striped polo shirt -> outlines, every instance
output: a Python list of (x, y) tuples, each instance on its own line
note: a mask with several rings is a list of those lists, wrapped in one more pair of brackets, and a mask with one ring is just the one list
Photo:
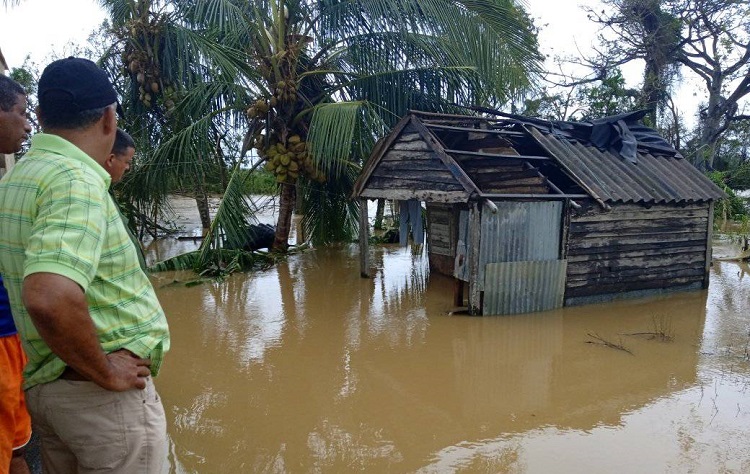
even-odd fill
[(0, 182), (0, 271), (9, 294), (14, 319), (29, 361), (24, 372), (26, 388), (55, 380), (63, 372), (65, 365), (50, 349), (39, 335), (22, 303), (21, 290), (23, 278), (36, 272), (48, 272), (64, 276), (76, 282), (85, 292), (90, 314), (104, 352), (126, 349), (141, 357), (151, 357), (151, 375), (157, 374), (170, 342), (167, 322), (149, 279), (140, 267), (136, 251), (108, 191), (111, 178), (101, 166), (76, 146), (59, 136), (39, 133), (32, 138), (30, 150)]

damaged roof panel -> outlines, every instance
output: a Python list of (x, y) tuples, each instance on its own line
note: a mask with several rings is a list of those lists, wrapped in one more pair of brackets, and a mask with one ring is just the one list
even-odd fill
[(724, 193), (689, 162), (680, 156), (656, 156), (638, 149), (637, 163), (631, 163), (607, 150), (602, 150), (592, 145), (582, 143), (578, 140), (555, 136), (551, 133), (543, 132), (534, 127), (527, 127), (542, 146), (556, 158), (583, 186), (591, 190), (596, 198), (606, 202), (661, 203), (708, 201), (724, 197)]
[(586, 195), (603, 205), (607, 203), (639, 203), (644, 204), (706, 202), (726, 197), (724, 193), (655, 131), (639, 123), (644, 111), (634, 112), (587, 122), (557, 122), (497, 112), (502, 118), (451, 115), (413, 111), (400, 121), (388, 136), (379, 142), (355, 185), (353, 196), (393, 198), (424, 198), (438, 202), (466, 202), (471, 199), (484, 197), (512, 199), (525, 196), (546, 196), (552, 199)]

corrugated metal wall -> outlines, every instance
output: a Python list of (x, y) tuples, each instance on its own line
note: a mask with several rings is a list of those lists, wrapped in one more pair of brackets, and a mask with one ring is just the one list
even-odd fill
[(567, 265), (566, 260), (548, 260), (546, 261), (529, 261), (488, 263), (485, 268), (485, 284), (486, 288), (483, 304), (483, 315), (499, 315), (524, 313), (542, 311), (562, 307), (565, 288), (565, 280)]
[(493, 213), (486, 207), (482, 211), (479, 277), (480, 287), (484, 292), (483, 314), (510, 314), (546, 310), (562, 306), (565, 286), (566, 262), (559, 260), (563, 201), (539, 201), (525, 202), (504, 201), (495, 203), (498, 209), (497, 213)]
[(518, 202), (506, 201), (495, 203), (499, 211), (494, 214), (486, 207), (482, 211), (481, 228), (480, 259), (481, 263), (522, 261), (529, 260), (553, 260), (559, 257), (562, 208), (562, 201)]

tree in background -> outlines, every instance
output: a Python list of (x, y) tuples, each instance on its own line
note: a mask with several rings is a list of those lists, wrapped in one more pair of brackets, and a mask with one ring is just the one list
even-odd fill
[(644, 105), (651, 110), (668, 112), (659, 117), (654, 111), (654, 125), (659, 126), (666, 118), (669, 132), (676, 140), (678, 147), (682, 144), (678, 112), (670, 97), (670, 88), (677, 78), (677, 65), (685, 67), (704, 82), (707, 101), (699, 111), (699, 125), (689, 158), (699, 166), (710, 169), (714, 168), (721, 137), (734, 122), (747, 120), (750, 116), (740, 110), (740, 101), (750, 93), (750, 30), (747, 19), (750, 14), (750, 7), (745, 0), (602, 0), (609, 8), (599, 13), (589, 10), (590, 18), (600, 24), (611, 36), (601, 38), (603, 51), (596, 67), (605, 68), (639, 59), (646, 62), (643, 85)]
[(624, 78), (620, 70), (616, 68), (608, 71), (606, 76), (600, 79), (595, 79), (580, 81), (572, 81), (565, 87), (553, 93), (548, 90), (529, 98), (525, 98), (520, 113), (524, 115), (552, 120), (586, 121), (627, 112), (638, 109), (639, 91), (626, 87)]
[(697, 75), (705, 85), (708, 99), (699, 112), (699, 127), (697, 131), (697, 145), (693, 159), (694, 163), (710, 169), (714, 168), (722, 136), (734, 123), (750, 120), (750, 116), (740, 110), (740, 101), (750, 94), (750, 26), (748, 22), (750, 6), (745, 0), (680, 0), (676, 6), (683, 24), (682, 46), (677, 56), (680, 63)]
[(252, 162), (274, 172), (281, 195), (275, 249), (285, 251), (290, 230), (290, 218), (300, 192), (306, 230), (315, 243), (350, 239), (357, 225), (355, 204), (348, 199), (354, 181), (373, 144), (410, 108), (429, 110), (461, 110), (453, 104), (498, 106), (530, 86), (530, 78), (538, 71), (540, 59), (527, 15), (514, 0), (463, 1), (459, 0), (262, 0), (250, 2), (236, 0), (158, 1), (108, 0), (100, 2), (111, 11), (113, 33), (117, 40), (104, 59), (110, 69), (121, 74), (120, 86), (125, 92), (126, 120), (135, 130), (145, 153), (128, 183), (132, 193), (144, 205), (162, 200), (177, 184), (201, 184), (220, 155), (229, 130), (247, 130), (234, 169), (202, 249), (217, 248), (225, 241), (241, 239), (250, 209), (241, 193), (240, 165), (249, 149), (255, 149), (259, 159)]
[(659, 120), (659, 113), (664, 107), (668, 99), (670, 90), (677, 73), (677, 60), (675, 54), (679, 48), (680, 36), (680, 21), (667, 7), (668, 1), (662, 0), (601, 0), (606, 8), (598, 12), (591, 8), (587, 8), (589, 19), (601, 25), (603, 31), (599, 35), (603, 50), (594, 62), (605, 77), (609, 75), (608, 71), (636, 59), (643, 60), (645, 64), (641, 92), (638, 98), (638, 108), (649, 110), (645, 120), (646, 124), (655, 127)]
[(619, 68), (612, 71), (608, 71), (608, 75), (596, 84), (587, 84), (579, 88), (577, 92), (577, 101), (580, 105), (579, 113), (580, 120), (590, 120), (623, 113), (635, 110), (639, 108), (641, 96), (638, 91), (626, 87), (624, 78)]

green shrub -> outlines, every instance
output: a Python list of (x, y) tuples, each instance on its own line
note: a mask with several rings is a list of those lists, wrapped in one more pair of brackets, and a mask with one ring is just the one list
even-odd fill
[(249, 194), (271, 195), (276, 194), (278, 185), (273, 174), (261, 168), (262, 169), (256, 169), (251, 172), (250, 170), (241, 170), (240, 172), (244, 174), (243, 187), (243, 193)]
[(727, 194), (728, 197), (717, 201), (714, 214), (716, 220), (725, 217), (732, 220), (746, 220), (748, 216), (748, 210), (746, 206), (745, 201), (742, 197), (737, 196), (735, 192), (726, 184), (727, 172), (718, 171), (708, 172), (708, 177)]

